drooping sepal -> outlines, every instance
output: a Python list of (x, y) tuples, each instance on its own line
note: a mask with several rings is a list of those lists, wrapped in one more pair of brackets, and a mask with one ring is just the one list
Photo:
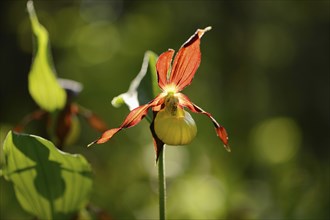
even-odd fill
[[(150, 125), (150, 130), (152, 134), (153, 138), (153, 142), (154, 146), (156, 162), (158, 161), (160, 153), (163, 151), (164, 147), (164, 142), (161, 141), (156, 134), (154, 127), (154, 119)], [(154, 114), (154, 118), (156, 117), (157, 113), (158, 112), (153, 112)]]

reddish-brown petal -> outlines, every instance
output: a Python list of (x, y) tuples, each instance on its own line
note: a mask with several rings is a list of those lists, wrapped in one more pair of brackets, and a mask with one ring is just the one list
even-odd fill
[(100, 132), (103, 132), (107, 130), (107, 126), (103, 120), (94, 113), (89, 114), (91, 115), (86, 116), (87, 121), (91, 127)]
[(158, 78), (158, 84), (161, 89), (164, 89), (165, 86), (168, 82), (168, 77), (167, 77), (169, 69), (170, 69), (172, 59), (174, 52), (174, 50), (170, 49), (169, 50), (161, 54), (158, 59), (156, 65), (157, 72)]
[(110, 129), (106, 131), (102, 134), (101, 138), (100, 138), (97, 140), (88, 145), (89, 146), (90, 146), (95, 143), (99, 144), (104, 143), (111, 139), (113, 135), (120, 131), (123, 127), (121, 126), (122, 127), (111, 129)]
[(88, 123), (91, 127), (100, 132), (105, 132), (107, 129), (108, 131), (108, 127), (105, 122), (98, 116), (90, 110), (86, 108), (81, 106), (77, 106), (78, 111), (76, 112), (80, 115), (87, 120)]
[(149, 108), (162, 104), (163, 97), (162, 95), (158, 95), (155, 99), (148, 103), (148, 104), (140, 106), (132, 110), (128, 115), (124, 121), (120, 126), (120, 127), (108, 130), (103, 133), (101, 137), (88, 145), (89, 146), (90, 146), (96, 143), (99, 144), (107, 142), (108, 140), (112, 138), (112, 136), (121, 130), (127, 128), (129, 128), (136, 125), (137, 124), (145, 117), (147, 113)]
[(198, 29), (182, 46), (176, 55), (174, 61), (170, 77), (169, 82), (175, 84), (177, 87), (178, 91), (181, 91), (182, 89), (190, 84), (201, 61), (200, 44), (200, 40), (205, 32), (211, 29), (211, 27), (208, 27), (204, 29)]
[(180, 105), (181, 105), (190, 109), (192, 112), (199, 113), (203, 114), (209, 117), (212, 121), (215, 127), (217, 135), (221, 140), (223, 143), (226, 150), (230, 152), (231, 151), (229, 146), (228, 143), (228, 136), (226, 131), (224, 127), (219, 124), (212, 116), (211, 114), (205, 111), (201, 108), (190, 101), (188, 97), (181, 93), (178, 93)]

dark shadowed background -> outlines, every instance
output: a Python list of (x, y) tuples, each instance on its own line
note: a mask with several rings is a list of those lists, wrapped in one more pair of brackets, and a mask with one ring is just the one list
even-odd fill
[[(130, 82), (140, 70), (144, 53), (149, 49), (159, 54), (170, 48), (177, 50), (197, 29), (212, 26), (212, 30), (203, 37), (201, 45), (202, 61), (192, 84), (183, 91), (195, 103), (211, 113), (228, 131), (232, 153), (227, 153), (216, 135), (210, 120), (205, 116), (193, 114), (199, 130), (197, 137), (188, 147), (168, 146), (166, 150), (166, 162), (168, 189), (168, 217), (175, 219), (329, 219), (329, 136), (330, 70), (329, 1), (190, 1), (115, 1), (67, 0), (53, 1), (35, 0), (34, 4), (40, 21), (49, 32), (55, 67), (59, 77), (72, 79), (81, 82), (85, 88), (75, 101), (101, 116), (111, 128), (118, 126), (128, 113), (127, 107), (115, 108), (111, 106), (111, 98), (127, 90)], [(87, 149), (86, 145), (100, 135), (81, 120), (81, 135), (74, 146), (64, 149), (70, 152), (83, 154), (92, 165), (94, 172), (94, 185), (91, 201), (93, 205), (104, 210), (115, 219), (153, 219), (158, 217), (157, 177), (152, 140), (147, 121), (143, 121), (137, 126), (120, 133), (107, 143)], [(7, 132), (28, 113), (37, 108), (27, 90), (27, 79), (32, 57), (32, 34), (25, 1), (0, 1), (1, 33), (0, 124), (1, 128), (0, 137), (1, 145)], [(10, 184), (1, 178), (0, 219), (33, 219), (19, 205)]]

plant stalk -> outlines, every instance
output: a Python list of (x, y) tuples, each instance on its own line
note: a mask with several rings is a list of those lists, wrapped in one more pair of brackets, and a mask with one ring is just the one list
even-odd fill
[(158, 162), (158, 168), (159, 186), (159, 219), (161, 220), (165, 220), (166, 218), (166, 188), (165, 169), (165, 144), (164, 147), (160, 153), (159, 155)]

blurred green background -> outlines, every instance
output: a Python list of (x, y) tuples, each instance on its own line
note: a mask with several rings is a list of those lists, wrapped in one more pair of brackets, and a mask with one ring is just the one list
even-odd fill
[[(63, 0), (59, 1), (34, 1), (39, 20), (49, 31), (54, 61), (59, 77), (72, 79), (83, 83), (84, 89), (77, 99), (77, 103), (91, 109), (106, 121), (110, 128), (118, 126), (128, 113), (127, 107), (115, 108), (110, 104), (113, 97), (127, 90), (130, 82), (140, 70), (144, 53), (148, 49), (160, 54), (170, 48), (177, 50), (198, 28), (213, 27), (203, 38), (201, 43), (202, 61), (192, 84), (183, 91), (195, 103), (211, 113), (228, 131), (232, 153), (227, 153), (215, 133), (211, 122), (206, 116), (193, 114), (199, 130), (197, 137), (189, 146), (181, 147), (168, 146), (166, 150), (166, 161), (168, 192), (168, 218), (173, 219), (329, 219), (329, 136), (330, 70), (329, 1), (133, 1), (122, 1)], [(81, 136), (75, 145), (64, 150), (83, 154), (92, 165), (94, 172), (94, 188), (90, 199), (93, 205), (104, 210), (114, 219), (158, 219), (157, 170), (155, 164), (152, 140), (147, 121), (143, 121), (137, 126), (120, 133), (107, 143), (87, 149), (86, 145), (101, 135), (90, 128), (85, 121), (81, 120)], [(1, 145), (7, 132), (27, 114), (38, 108), (28, 93), (27, 79), (32, 57), (32, 34), (25, 1), (0, 1), (1, 29), (1, 80), (0, 137)], [(12, 186), (1, 178), (0, 219), (33, 219), (22, 210), (15, 197)]]

